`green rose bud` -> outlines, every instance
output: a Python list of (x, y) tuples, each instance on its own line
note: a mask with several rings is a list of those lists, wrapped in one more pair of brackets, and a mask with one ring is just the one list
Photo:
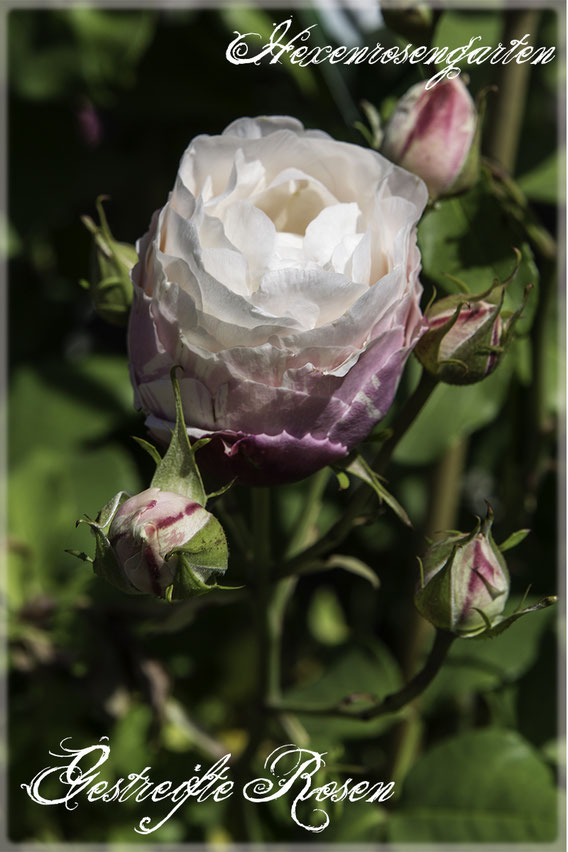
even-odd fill
[(171, 600), (184, 599), (226, 587), (218, 585), (215, 578), (225, 573), (228, 563), (227, 541), (221, 524), (205, 507), (208, 497), (216, 496), (230, 487), (230, 483), (214, 495), (206, 495), (194, 454), (200, 443), (190, 446), (184, 422), (179, 385), (175, 366), (170, 373), (176, 409), (176, 424), (166, 453), (162, 458), (156, 448), (142, 439), (136, 440), (154, 458), (156, 469), (149, 488), (133, 497), (122, 490), (100, 511), (96, 521), (86, 517), (83, 521), (91, 527), (96, 539), (95, 559), (73, 549), (67, 552), (92, 564), (96, 573), (126, 593), (151, 594)]
[(449, 384), (466, 385), (481, 381), (495, 370), (511, 339), (514, 326), (524, 307), (530, 288), (526, 288), (522, 306), (514, 313), (504, 320), (502, 313), (506, 284), (495, 283), (487, 292), (476, 295), (452, 294), (432, 304), (425, 312), (428, 329), (415, 348), (415, 353), (427, 371), (438, 380)]
[(133, 293), (130, 272), (138, 258), (134, 246), (118, 242), (113, 238), (102, 206), (103, 196), (97, 199), (96, 204), (101, 224), (97, 225), (89, 216), (82, 217), (82, 221), (94, 237), (91, 262), (90, 281), (81, 281), (82, 286), (90, 290), (95, 309), (104, 320), (114, 325), (125, 326), (127, 322)]
[(443, 538), (431, 545), (420, 562), (421, 584), (415, 596), (415, 604), (419, 612), (439, 630), (464, 638), (489, 638), (500, 634), (521, 617), (556, 604), (556, 596), (549, 596), (523, 609), (528, 590), (519, 606), (510, 615), (504, 615), (510, 584), (509, 572), (502, 554), (521, 543), (530, 531), (526, 529), (516, 531), (498, 546), (495, 542), (491, 532), (493, 513), (489, 506), (484, 522), (479, 519), (473, 531), (468, 534), (451, 531)]
[(415, 597), (415, 604), (420, 613), (436, 627), (465, 638), (474, 636), (485, 631), (488, 625), (492, 626), (500, 619), (508, 597), (510, 583), (508, 570), (504, 559), (491, 534), (493, 515), (490, 509), (484, 523), (479, 522), (470, 534), (455, 533), (431, 545), (422, 560), (423, 582)]

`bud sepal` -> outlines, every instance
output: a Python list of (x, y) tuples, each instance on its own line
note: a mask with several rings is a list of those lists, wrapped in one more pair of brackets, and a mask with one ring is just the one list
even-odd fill
[(96, 201), (96, 207), (99, 215), (100, 225), (96, 224), (89, 216), (82, 216), (82, 222), (93, 235), (93, 251), (89, 281), (81, 280), (81, 285), (90, 290), (95, 310), (103, 319), (111, 324), (124, 327), (127, 322), (133, 295), (133, 287), (130, 278), (130, 272), (138, 259), (136, 250), (133, 245), (116, 241), (111, 233), (102, 203), (105, 197), (100, 195)]
[(95, 573), (124, 592), (131, 594), (149, 594), (169, 600), (179, 600), (226, 588), (217, 584), (216, 578), (224, 574), (228, 566), (228, 549), (225, 534), (220, 523), (205, 507), (208, 499), (194, 454), (204, 442), (198, 442), (191, 447), (185, 427), (178, 382), (173, 368), (171, 376), (176, 405), (176, 424), (167, 450), (162, 459), (156, 448), (142, 439), (138, 441), (156, 462), (156, 469), (149, 488), (135, 495), (120, 491), (100, 510), (96, 521), (86, 517), (77, 523), (87, 523), (95, 534), (96, 546), (94, 559), (75, 551), (68, 551), (85, 561), (92, 562)]

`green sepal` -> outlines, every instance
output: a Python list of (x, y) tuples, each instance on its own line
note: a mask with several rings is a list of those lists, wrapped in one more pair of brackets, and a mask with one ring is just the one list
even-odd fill
[(515, 621), (525, 615), (544, 609), (557, 603), (558, 599), (557, 596), (549, 596), (542, 599), (533, 605), (517, 611), (495, 623), (482, 632), (468, 638), (482, 639), (495, 637), (507, 630)]
[(458, 548), (463, 545), (464, 539), (459, 542), (450, 544), (449, 553), (443, 567), (424, 585), (424, 566), (420, 560), (419, 566), (421, 574), (421, 586), (416, 593), (414, 600), (415, 605), (420, 614), (439, 629), (447, 630), (455, 633), (455, 626), (453, 622), (454, 598), (452, 567)]
[(168, 587), (169, 594), (165, 598), (171, 601), (188, 599), (206, 594), (214, 590), (215, 585), (210, 585), (202, 580), (195, 572), (188, 555), (177, 552), (177, 569), (175, 575), (173, 584)]
[(89, 520), (81, 521), (87, 523), (91, 528), (95, 536), (96, 543), (95, 554), (93, 565), (93, 569), (96, 575), (102, 578), (123, 592), (130, 594), (141, 594), (143, 593), (136, 589), (128, 579), (122, 567), (116, 558), (106, 534), (100, 524)]
[[(97, 225), (89, 216), (81, 217), (83, 223), (93, 235), (93, 251), (89, 286), (95, 308), (102, 318), (114, 325), (124, 326), (127, 321), (133, 294), (130, 272), (138, 259), (134, 246), (116, 241), (113, 237), (108, 224), (102, 203), (106, 196), (99, 196), (95, 202), (101, 225)], [(86, 286), (83, 279), (80, 286)]]
[(202, 580), (195, 572), (191, 565), (189, 557), (185, 555), (179, 555), (178, 567), (175, 576), (173, 584), (167, 587), (164, 594), (164, 598), (170, 602), (187, 599), (204, 595), (214, 591), (236, 591), (241, 590), (244, 586), (226, 586), (215, 583), (208, 583)]
[(224, 574), (228, 566), (228, 548), (225, 534), (222, 526), (215, 516), (210, 515), (204, 526), (184, 545), (171, 551), (164, 556), (167, 561), (175, 555), (191, 558), (192, 568), (200, 573), (205, 581), (212, 574)]
[(357, 453), (348, 457), (348, 459), (341, 466), (345, 473), (352, 475), (364, 482), (374, 490), (380, 502), (385, 504), (391, 508), (403, 523), (412, 529), (412, 524), (405, 510), (396, 499), (386, 488), (378, 474), (375, 472), (361, 455)]
[(476, 98), (476, 112), (477, 112), (474, 136), (467, 156), (458, 175), (450, 188), (444, 195), (453, 195), (458, 194), (472, 187), (477, 181), (480, 175), (481, 161), (481, 145), (483, 128), (486, 109), (486, 100), (489, 93), (498, 89), (494, 86), (488, 86), (480, 91)]
[(380, 579), (370, 566), (365, 563), (361, 560), (349, 555), (334, 554), (325, 561), (323, 568), (329, 570), (337, 568), (341, 569), (365, 579), (377, 590), (380, 586)]
[(94, 522), (87, 518), (87, 523), (93, 528), (97, 527), (104, 530), (109, 527), (119, 506), (124, 502), (129, 499), (132, 495), (125, 491), (120, 491), (109, 500), (99, 512), (95, 522)]
[(92, 563), (94, 562), (93, 558), (89, 556), (84, 552), (76, 550), (70, 549), (65, 549), (64, 552), (74, 556), (82, 561)]
[[(217, 490), (208, 494), (207, 495), (207, 501), (208, 501), (214, 498), (222, 495), (232, 488), (236, 481), (237, 481), (237, 477), (234, 477), (229, 483)], [(195, 444), (194, 447), (195, 450)]]
[(159, 465), (162, 459), (161, 455), (155, 446), (149, 442), (143, 439), (136, 436), (131, 436), (134, 441), (148, 453), (157, 465)]
[(179, 385), (176, 375), (176, 370), (180, 368), (177, 364), (171, 369), (170, 374), (175, 399), (176, 417), (175, 425), (168, 448), (164, 456), (160, 461), (152, 479), (150, 487), (183, 495), (205, 507), (207, 498), (200, 473), (195, 460), (196, 449), (204, 444), (199, 440), (192, 449), (186, 429)]
[(530, 532), (530, 529), (520, 529), (509, 536), (502, 544), (498, 545), (500, 551), (505, 552), (517, 546), (527, 537)]
[(383, 133), (380, 115), (375, 106), (366, 100), (361, 100), (359, 105), (367, 120), (369, 127), (362, 122), (358, 121), (354, 122), (353, 127), (358, 130), (364, 137), (370, 147), (378, 151), (382, 143)]
[(228, 549), (225, 534), (222, 526), (214, 516), (210, 515), (206, 524), (184, 545), (171, 551), (165, 556), (165, 560), (175, 559), (177, 563), (171, 595), (171, 599), (183, 599), (206, 593), (219, 586), (215, 583), (209, 583), (211, 576), (224, 574), (228, 566)]

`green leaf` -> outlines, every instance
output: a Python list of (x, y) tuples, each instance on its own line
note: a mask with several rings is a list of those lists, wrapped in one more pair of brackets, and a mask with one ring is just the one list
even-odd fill
[[(415, 421), (397, 446), (393, 457), (396, 462), (409, 465), (430, 463), (438, 458), (455, 442), (461, 438), (471, 434), (493, 421), (501, 409), (504, 403), (513, 369), (511, 359), (507, 355), (495, 371), (486, 379), (471, 386), (454, 386), (442, 384), (438, 385)], [(415, 369), (416, 365), (412, 362), (411, 369)]]
[(325, 562), (325, 569), (339, 568), (366, 579), (376, 590), (380, 587), (380, 582), (378, 577), (371, 567), (359, 559), (348, 555), (334, 554)]
[[(502, 36), (502, 19), (497, 10), (485, 11), (480, 8), (479, 11), (470, 11), (464, 8), (454, 12), (450, 9), (444, 9), (437, 24), (432, 41), (432, 45), (447, 46), (449, 52), (468, 44), (472, 34), (483, 36), (482, 40), (475, 43), (486, 45), (497, 44)], [(465, 63), (458, 62), (462, 67), (472, 69), (476, 66), (469, 66)], [(443, 60), (437, 67), (445, 66)]]
[(542, 161), (533, 169), (529, 172), (524, 174), (516, 180), (518, 185), (528, 198), (534, 201), (556, 204), (558, 199), (558, 191), (559, 187), (558, 174), (558, 153), (555, 152)]
[(168, 449), (158, 465), (151, 482), (150, 487), (181, 494), (205, 507), (207, 498), (199, 470), (195, 461), (195, 448), (191, 448), (186, 428), (178, 380), (175, 374), (178, 367), (173, 367), (170, 374), (175, 398), (176, 416), (176, 421)]
[(388, 828), (390, 842), (398, 843), (509, 843), (550, 842), (556, 838), (557, 794), (551, 772), (533, 748), (517, 734), (511, 731), (489, 729), (469, 732), (442, 743), (427, 753), (414, 765), (405, 781), (398, 811), (392, 816)]
[(380, 478), (372, 469), (363, 457), (357, 453), (354, 458), (346, 465), (346, 472), (360, 479), (372, 488), (378, 496), (380, 502), (383, 502), (391, 508), (403, 523), (412, 528), (412, 524), (406, 512), (393, 495), (389, 493)]
[[(284, 701), (290, 705), (329, 706), (336, 704), (347, 696), (365, 694), (379, 700), (398, 690), (402, 683), (402, 676), (397, 663), (386, 646), (377, 641), (367, 646), (341, 646), (330, 650), (331, 658), (320, 672), (313, 675), (309, 682), (291, 688), (284, 694)], [(299, 713), (299, 719), (320, 750), (340, 740), (372, 738), (391, 727), (396, 720), (400, 720), (400, 713), (380, 717), (364, 723), (359, 720), (306, 715)]]
[(311, 600), (307, 615), (308, 626), (314, 638), (323, 644), (330, 645), (339, 645), (346, 641), (349, 635), (349, 628), (345, 620), (344, 614), (335, 592), (331, 587), (323, 586), (316, 590)]
[(479, 181), (471, 190), (460, 196), (439, 201), (422, 219), (418, 229), (418, 237), (424, 273), (440, 290), (450, 293), (458, 292), (459, 288), (447, 275), (454, 276), (464, 281), (472, 293), (482, 292), (490, 287), (494, 279), (506, 280), (515, 266), (514, 246), (521, 252), (521, 262), (517, 275), (507, 286), (504, 304), (504, 311), (514, 311), (521, 305), (526, 285), (530, 283), (534, 287), (516, 330), (521, 335), (530, 329), (538, 301), (538, 287), (539, 273), (522, 227), (514, 220), (492, 190), (491, 177), (483, 171)]

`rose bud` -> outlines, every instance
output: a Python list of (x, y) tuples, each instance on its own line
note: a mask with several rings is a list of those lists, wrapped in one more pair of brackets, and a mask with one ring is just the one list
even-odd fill
[(459, 385), (472, 384), (482, 380), (495, 370), (511, 339), (514, 326), (524, 307), (529, 291), (527, 287), (521, 307), (505, 320), (501, 315), (506, 283), (496, 283), (489, 291), (476, 295), (452, 294), (434, 303), (426, 310), (425, 317), (428, 323), (428, 329), (416, 346), (415, 353), (427, 371), (437, 379), (445, 383)]
[(490, 625), (494, 624), (502, 614), (509, 594), (509, 573), (504, 559), (491, 534), (493, 515), (490, 509), (483, 523), (479, 521), (471, 534), (452, 534), (431, 545), (422, 561), (422, 584), (415, 597), (415, 604), (419, 612), (436, 627), (466, 638), (482, 632)]
[(427, 81), (416, 84), (401, 98), (386, 125), (383, 139), (382, 154), (422, 178), (426, 183), (431, 199), (458, 193), (467, 189), (476, 182), (479, 169), (479, 151), (478, 116), (475, 104), (466, 86), (459, 78), (440, 81), (427, 90)]
[(227, 545), (221, 525), (210, 513), (199, 504), (181, 495), (152, 487), (122, 502), (113, 518), (109, 529), (108, 538), (113, 552), (127, 579), (137, 591), (162, 596), (168, 586), (176, 585), (176, 576), (181, 566), (182, 557), (187, 560), (195, 579), (205, 584), (213, 573), (224, 573), (227, 567)]
[(96, 204), (101, 223), (99, 226), (88, 216), (82, 216), (83, 223), (94, 236), (91, 264), (90, 281), (81, 280), (81, 285), (90, 291), (95, 309), (104, 320), (114, 325), (126, 326), (132, 300), (132, 284), (130, 278), (130, 272), (137, 260), (136, 250), (133, 245), (118, 242), (113, 238), (102, 206), (103, 196), (97, 199)]
[(182, 599), (224, 588), (210, 581), (227, 570), (228, 550), (224, 532), (218, 520), (199, 503), (184, 495), (151, 487), (132, 497), (121, 491), (102, 509), (96, 521), (87, 518), (76, 523), (87, 523), (95, 534), (96, 550), (94, 559), (79, 551), (68, 550), (71, 554), (93, 564), (94, 572), (124, 592), (150, 594), (170, 600)]
[(424, 328), (420, 309), (420, 258), (416, 242), (416, 225), (428, 198), (423, 182), (370, 149), (334, 140), (324, 132), (307, 130), (294, 118), (275, 116), (234, 121), (220, 136), (197, 136), (183, 155), (173, 192), (137, 246), (140, 260), (133, 271), (134, 299), (129, 328), (129, 350), (136, 405), (147, 413), (146, 423), (155, 439), (167, 441), (175, 415), (168, 383), (170, 368), (177, 363), (187, 430), (192, 442), (208, 436), (212, 441), (200, 451), (200, 463), (222, 479), (236, 477), (255, 485), (296, 481), (345, 457), (389, 411), (405, 362)]
[(76, 523), (87, 523), (96, 537), (95, 559), (77, 550), (67, 550), (70, 554), (92, 564), (97, 574), (125, 592), (153, 594), (171, 600), (188, 598), (218, 589), (227, 589), (210, 580), (226, 571), (228, 560), (227, 542), (222, 526), (205, 508), (208, 499), (226, 491), (232, 483), (211, 496), (206, 494), (195, 454), (202, 442), (191, 447), (185, 427), (179, 386), (174, 366), (170, 378), (176, 414), (175, 424), (166, 453), (161, 457), (157, 449), (144, 440), (135, 439), (151, 456), (157, 466), (149, 488), (133, 497), (122, 490), (101, 509), (95, 521), (86, 516)]

